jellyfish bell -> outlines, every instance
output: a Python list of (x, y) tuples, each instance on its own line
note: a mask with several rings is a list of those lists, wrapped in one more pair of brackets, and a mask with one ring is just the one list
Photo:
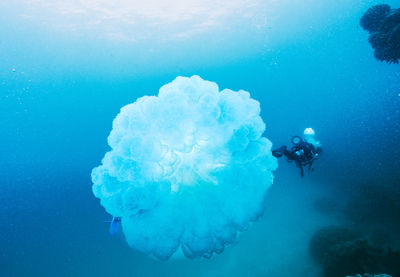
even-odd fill
[(235, 242), (239, 233), (244, 231), (261, 216), (266, 205), (265, 196), (273, 181), (273, 172), (277, 167), (277, 162), (271, 151), (272, 143), (262, 135), (266, 127), (260, 115), (260, 103), (250, 97), (248, 92), (225, 89), (220, 91), (216, 83), (206, 81), (197, 76), (189, 77), (178, 77), (172, 82), (163, 86), (157, 96), (144, 96), (133, 103), (123, 107), (115, 119), (108, 140), (111, 150), (105, 154), (101, 165), (92, 170), (93, 192), (107, 212), (113, 216), (121, 218), (122, 230), (129, 245), (133, 248), (152, 257), (165, 261), (176, 253), (181, 253), (189, 258), (203, 257), (208, 258), (223, 251), (226, 246)]

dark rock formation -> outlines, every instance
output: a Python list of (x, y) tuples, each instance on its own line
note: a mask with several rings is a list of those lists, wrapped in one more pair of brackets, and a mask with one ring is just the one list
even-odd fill
[(383, 4), (371, 7), (363, 16), (360, 21), (360, 25), (370, 34), (369, 41), (375, 51), (374, 54), (377, 59), (383, 61), (390, 63), (398, 63), (400, 56), (400, 9), (391, 9), (389, 5)]
[(379, 274), (375, 275), (367, 274), (358, 274), (354, 276), (346, 276), (349, 277), (393, 277), (386, 274)]
[(367, 30), (369, 33), (378, 32), (379, 32), (382, 25), (386, 17), (390, 13), (391, 9), (389, 5), (385, 4), (380, 4), (382, 5), (376, 5), (367, 10), (367, 11), (362, 17), (360, 21), (360, 25), (361, 25), (363, 29)]
[(371, 244), (370, 241), (360, 236), (356, 233), (345, 228), (335, 227), (327, 227), (321, 229), (315, 233), (310, 242), (309, 248), (310, 253), (314, 260), (322, 266), (324, 277), (331, 277), (355, 275), (361, 272), (369, 272), (373, 274), (379, 274), (383, 272), (387, 273), (395, 277), (400, 277), (400, 252), (395, 252), (390, 249), (385, 249)]

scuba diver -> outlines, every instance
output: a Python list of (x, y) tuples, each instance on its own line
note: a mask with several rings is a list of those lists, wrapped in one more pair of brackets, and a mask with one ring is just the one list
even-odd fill
[(364, 30), (368, 31), (369, 35), (369, 41), (374, 51), (375, 58), (381, 61), (385, 61), (388, 63), (398, 63), (400, 58), (400, 9), (392, 9), (388, 4), (379, 4), (381, 5), (376, 5), (367, 10), (360, 20), (360, 24)]
[(283, 156), (283, 155), (287, 158), (288, 162), (294, 161), (299, 169), (300, 168), (301, 177), (304, 177), (304, 167), (308, 166), (309, 171), (313, 170), (312, 166), (314, 161), (317, 160), (322, 152), (322, 149), (319, 142), (314, 139), (314, 130), (311, 128), (307, 128), (304, 132), (305, 137), (304, 141), (300, 136), (293, 136), (291, 140), (293, 146), (288, 150), (286, 144), (277, 149), (272, 151), (272, 155), (278, 158)]

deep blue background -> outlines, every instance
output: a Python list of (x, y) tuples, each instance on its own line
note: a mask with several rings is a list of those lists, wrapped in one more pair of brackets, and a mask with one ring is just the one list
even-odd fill
[[(311, 199), (322, 190), (333, 199), (343, 202), (352, 197), (367, 183), (378, 186), (398, 186), (400, 162), (400, 66), (381, 63), (375, 60), (365, 32), (357, 26), (359, 18), (372, 1), (364, 2), (337, 21), (296, 38), (274, 44), (265, 51), (250, 54), (230, 60), (224, 59), (209, 66), (193, 53), (177, 54), (152, 72), (150, 64), (142, 70), (123, 58), (128, 45), (85, 43), (65, 38), (55, 41), (45, 34), (15, 25), (2, 28), (0, 90), (0, 276), (189, 276), (262, 276), (273, 269), (275, 261), (261, 256), (277, 251), (279, 257), (286, 257), (286, 243), (269, 248), (270, 238), (282, 231), (275, 225), (283, 226), (289, 239), (276, 236), (289, 241), (300, 232), (305, 234), (301, 239), (311, 236), (316, 226), (330, 220), (307, 214)], [(121, 107), (144, 95), (156, 94), (159, 88), (179, 75), (190, 76), (194, 74), (218, 83), (221, 89), (246, 90), (261, 103), (262, 115), (267, 127), (265, 134), (275, 145), (288, 144), (291, 136), (300, 134), (307, 127), (313, 127), (324, 148), (324, 154), (316, 166), (315, 172), (301, 180), (297, 169), (280, 159), (275, 184), (268, 197), (266, 215), (254, 228), (249, 235), (223, 254), (210, 260), (157, 262), (129, 249), (122, 237), (113, 238), (108, 235), (107, 215), (91, 193), (90, 170), (99, 164), (108, 147), (106, 141), (112, 121)], [(297, 261), (296, 266), (310, 262), (305, 258)], [(241, 271), (233, 271), (231, 263), (237, 263)], [(251, 250), (257, 245), (266, 251)], [(0, 22), (2, 26), (8, 21), (5, 16)], [(293, 276), (302, 276), (299, 272), (293, 270)], [(210, 53), (214, 58), (218, 59), (218, 53)], [(317, 274), (311, 269), (307, 276)], [(297, 249), (293, 255), (305, 252)], [(250, 245), (244, 248), (240, 243)]]

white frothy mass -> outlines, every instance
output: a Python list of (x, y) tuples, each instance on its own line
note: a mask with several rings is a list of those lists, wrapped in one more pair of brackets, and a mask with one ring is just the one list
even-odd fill
[(113, 128), (108, 138), (108, 142), (112, 149), (106, 153), (101, 165), (92, 170), (93, 192), (100, 200), (107, 212), (113, 216), (122, 218), (122, 228), (127, 241), (130, 246), (144, 253), (162, 260), (169, 259), (180, 247), (187, 258), (211, 257), (213, 253), (221, 253), (225, 246), (235, 241), (238, 232), (243, 231), (263, 213), (265, 195), (273, 180), (272, 171), (277, 168), (277, 163), (271, 152), (271, 142), (262, 135), (266, 127), (260, 115), (260, 104), (245, 91), (219, 90), (216, 83), (203, 80), (197, 75), (190, 78), (180, 77), (160, 89), (158, 96), (145, 96), (122, 108), (113, 123)]
[(315, 131), (311, 128), (306, 128), (304, 131), (305, 140), (309, 143), (313, 144), (316, 147), (321, 147), (321, 143), (315, 139)]

